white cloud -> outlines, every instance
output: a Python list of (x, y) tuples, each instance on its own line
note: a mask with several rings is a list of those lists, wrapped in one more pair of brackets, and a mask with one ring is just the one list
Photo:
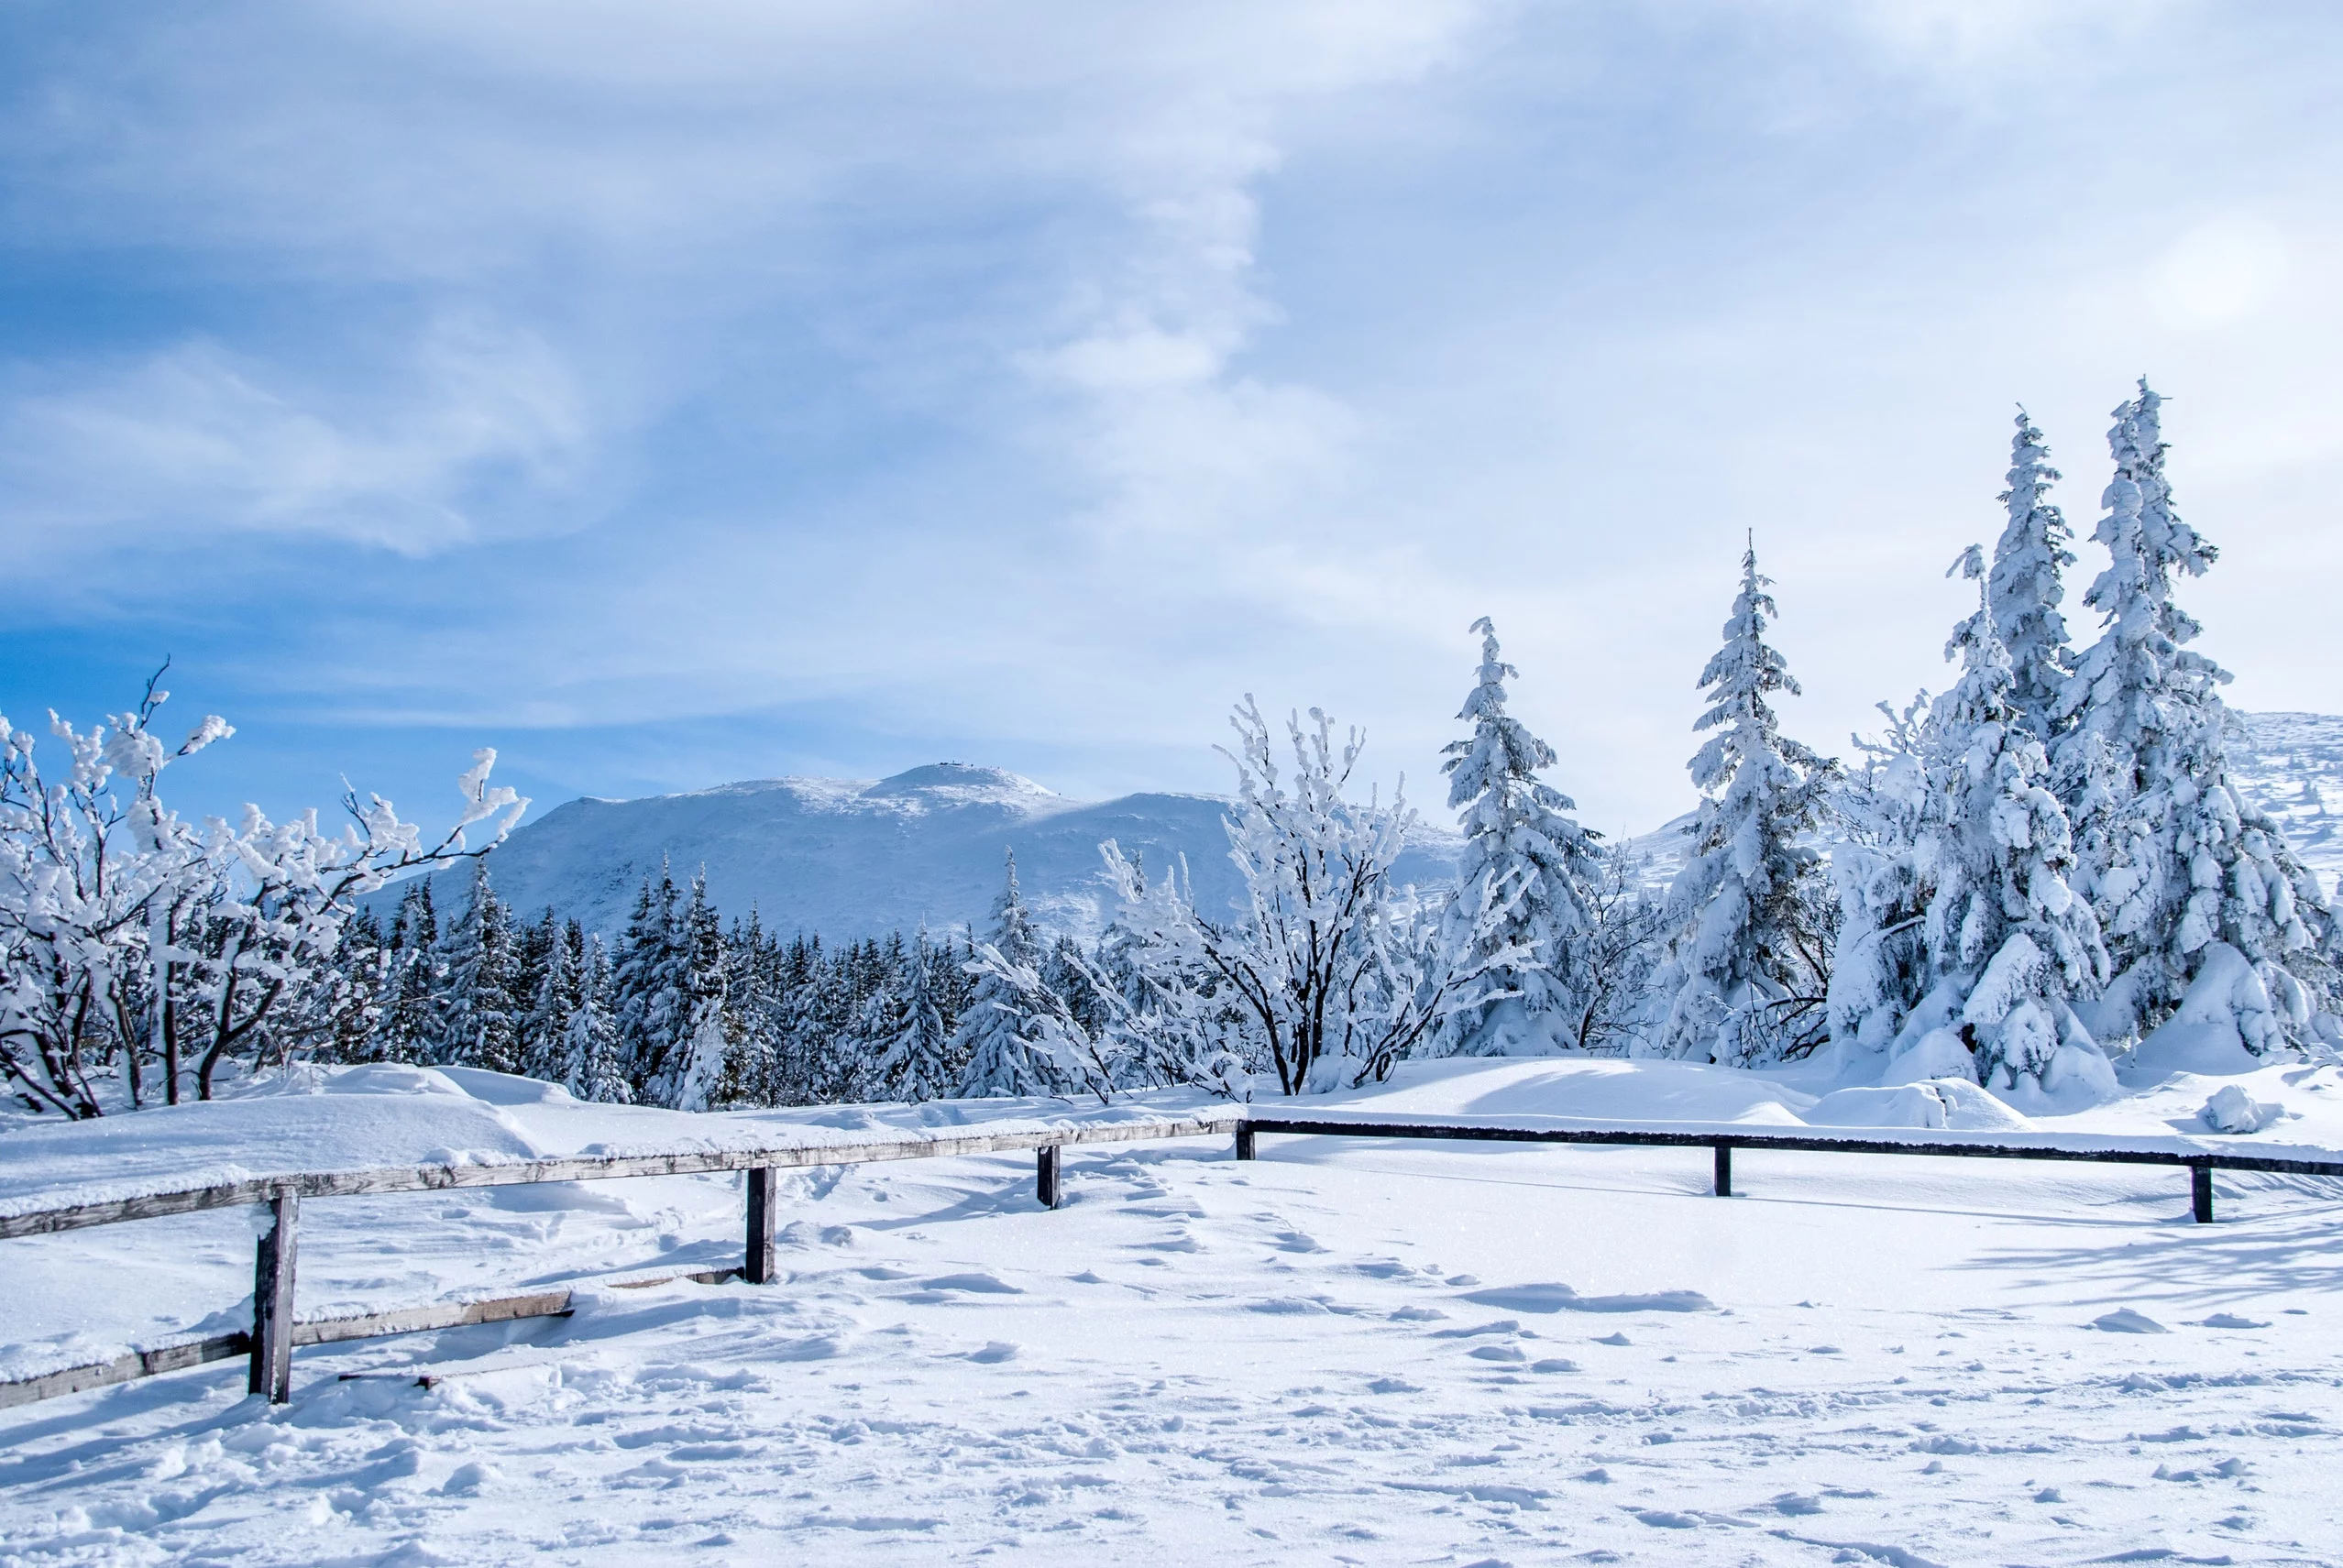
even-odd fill
[(422, 554), (509, 531), (536, 510), (512, 506), (512, 493), (566, 490), (583, 469), (587, 422), (578, 391), (547, 345), (528, 335), (448, 321), (429, 331), (386, 372), (395, 387), (361, 395), (352, 388), (300, 388), (281, 367), (244, 361), (215, 342), (194, 339), (126, 365), (22, 367), (0, 390), (0, 467), (12, 497), (0, 522), (24, 557), (73, 557), (163, 532), (181, 543), (214, 532), (312, 533)]

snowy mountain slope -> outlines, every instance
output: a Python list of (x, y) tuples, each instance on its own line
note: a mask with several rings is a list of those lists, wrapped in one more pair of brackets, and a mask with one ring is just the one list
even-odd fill
[[(550, 905), (609, 932), (622, 927), (640, 884), (667, 856), (680, 883), (705, 865), (713, 899), (727, 914), (744, 914), (754, 903), (769, 928), (846, 938), (915, 927), (923, 918), (938, 931), (982, 922), (1001, 883), (1003, 849), (1015, 849), (1027, 897), (1045, 924), (1058, 930), (1094, 934), (1102, 921), (1097, 844), (1112, 837), (1155, 872), (1184, 854), (1201, 900), (1220, 905), (1237, 893), (1220, 819), (1226, 802), (1216, 796), (1149, 793), (1097, 803), (1070, 799), (1010, 772), (962, 763), (938, 763), (878, 781), (781, 778), (630, 801), (577, 799), (523, 825), (492, 859), (499, 893), (525, 914)], [(2243, 715), (2244, 737), (2232, 749), (2233, 774), (2244, 792), (2279, 819), (2297, 848), (2331, 887), (2343, 865), (2343, 717), (2302, 714)], [(1402, 879), (1427, 885), (1451, 876), (1457, 841), (1441, 812), (1430, 811), (1416, 850), (1401, 863)], [(1665, 886), (1679, 864), (1688, 815), (1620, 841), (1644, 861), (1646, 880)], [(462, 901), (466, 872), (455, 872), (436, 890), (444, 909)]]
[[(838, 940), (929, 925), (939, 932), (982, 921), (1002, 885), (1004, 850), (1014, 849), (1027, 901), (1051, 928), (1094, 935), (1102, 921), (1099, 844), (1111, 837), (1155, 874), (1184, 854), (1201, 903), (1215, 906), (1234, 897), (1238, 883), (1220, 821), (1226, 803), (1213, 796), (1144, 793), (1099, 803), (1072, 800), (1005, 770), (941, 762), (874, 782), (797, 778), (739, 783), (692, 793), (623, 802), (580, 798), (522, 826), (493, 857), (491, 870), (500, 894), (526, 915), (549, 905), (608, 932), (622, 927), (642, 883), (668, 859), (680, 883), (704, 865), (712, 899), (726, 914), (745, 915), (754, 904), (767, 927), (785, 934), (803, 929)], [(1402, 861), (1402, 879), (1428, 883), (1452, 876), (1454, 837), (1427, 827), (1421, 848)], [(434, 892), (444, 909), (463, 899), (466, 872), (447, 873)]]

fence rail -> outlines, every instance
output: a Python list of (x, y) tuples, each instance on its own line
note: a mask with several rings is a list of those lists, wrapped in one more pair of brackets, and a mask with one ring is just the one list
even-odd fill
[(291, 1398), (291, 1350), (301, 1345), (570, 1313), (573, 1297), (566, 1288), (472, 1302), (443, 1303), (336, 1320), (300, 1322), (294, 1310), (299, 1207), (303, 1200), (572, 1181), (745, 1171), (745, 1253), (742, 1267), (612, 1282), (623, 1288), (685, 1279), (765, 1284), (774, 1278), (778, 1172), (787, 1168), (1035, 1150), (1037, 1199), (1053, 1210), (1062, 1201), (1063, 1148), (1233, 1134), (1238, 1160), (1257, 1159), (1260, 1135), (1703, 1148), (1712, 1151), (1714, 1193), (1731, 1197), (1735, 1150), (1985, 1158), (2187, 1168), (2194, 1216), (2200, 1223), (2214, 1220), (2213, 1171), (2220, 1169), (2343, 1177), (2343, 1158), (2216, 1152), (2186, 1139), (2132, 1140), (2071, 1135), (1937, 1133), (1923, 1136), (1837, 1135), (1711, 1124), (1630, 1126), (1560, 1118), (1414, 1118), (1371, 1113), (1285, 1116), (1233, 1105), (1224, 1112), (1130, 1120), (1007, 1123), (986, 1128), (899, 1132), (871, 1137), (809, 1136), (773, 1145), (544, 1158), (486, 1164), (430, 1164), (359, 1171), (290, 1173), (0, 1215), (0, 1240), (234, 1207), (268, 1205), (273, 1221), (256, 1246), (254, 1329), (0, 1384), (0, 1408), (244, 1355), (249, 1357), (249, 1390), (280, 1404)]

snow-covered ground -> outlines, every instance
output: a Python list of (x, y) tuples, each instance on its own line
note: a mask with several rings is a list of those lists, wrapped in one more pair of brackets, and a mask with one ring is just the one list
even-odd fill
[[(785, 1177), (782, 1283), (614, 1289), (610, 1278), (732, 1262), (742, 1218), (738, 1179), (693, 1178), (311, 1202), (302, 1219), (301, 1308), (309, 1316), (578, 1281), (577, 1316), (301, 1351), (290, 1407), (247, 1400), (236, 1363), (0, 1412), (0, 1563), (945, 1563), (999, 1553), (1034, 1562), (1886, 1563), (2342, 1561), (2343, 1277), (2334, 1183), (2225, 1176), (2218, 1224), (2193, 1225), (2180, 1171), (1744, 1153), (1734, 1200), (1710, 1198), (1705, 1153), (1267, 1138), (1250, 1165), (1218, 1139), (1071, 1153), (1065, 1208), (1039, 1209), (1027, 1156), (822, 1169)], [(153, 1173), (158, 1162), (265, 1168), (326, 1124), (360, 1158), (532, 1152), (644, 1140), (692, 1118), (569, 1104), (508, 1080), (365, 1069), (336, 1089), (147, 1114), (137, 1157), (111, 1128), (42, 1128), (0, 1136), (0, 1199)], [(242, 1211), (6, 1243), (8, 1376), (245, 1321), (254, 1221)], [(1674, 1064), (1507, 1062), (1411, 1068), (1358, 1108), (1793, 1123), (1816, 1111), (1815, 1083)], [(2039, 1128), (2208, 1135), (2196, 1110), (2226, 1082), (2291, 1117), (2238, 1143), (2343, 1146), (2343, 1074), (2305, 1065), (2222, 1080), (2182, 1077)], [(780, 1116), (918, 1118), (903, 1109)]]

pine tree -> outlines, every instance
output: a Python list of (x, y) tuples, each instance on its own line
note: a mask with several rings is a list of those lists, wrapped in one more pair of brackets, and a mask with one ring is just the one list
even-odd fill
[(534, 996), (524, 1026), (525, 1052), (523, 1071), (529, 1076), (554, 1082), (568, 1082), (575, 1075), (569, 1058), (572, 1023), (583, 1001), (587, 959), (585, 933), (574, 919), (552, 935)]
[(570, 1018), (565, 1052), (566, 1086), (577, 1099), (599, 1102), (629, 1103), (634, 1098), (625, 1068), (624, 1049), (610, 1002), (616, 987), (615, 976), (599, 933), (586, 938), (580, 961), (578, 1000)]
[(993, 906), (991, 927), (985, 945), (1006, 968), (982, 967), (974, 974), (974, 983), (952, 1047), (966, 1065), (960, 1086), (962, 1097), (1019, 1096), (1052, 1093), (1059, 1086), (1052, 1065), (1044, 1052), (1028, 1007), (1009, 975), (1018, 970), (1036, 971), (1043, 954), (1021, 897), (1013, 850), (1007, 854), (1005, 888)]
[(1777, 613), (1751, 545), (1743, 560), (1742, 586), (1723, 630), (1724, 643), (1699, 678), (1710, 704), (1695, 730), (1717, 730), (1688, 764), (1694, 785), (1703, 793), (1686, 861), (1669, 892), (1671, 998), (1658, 1044), (1663, 1054), (1745, 1065), (1801, 1054), (1823, 1037), (1820, 1003), (1828, 975), (1828, 914), (1820, 854), (1799, 840), (1820, 828), (1838, 764), (1782, 736), (1766, 697), (1776, 692), (1799, 693), (1781, 655), (1763, 640), (1769, 616)]
[(729, 1003), (727, 955), (718, 914), (707, 898), (704, 871), (694, 876), (680, 932), (682, 1026), (677, 1046), (668, 1051), (646, 1097), (652, 1102), (688, 1111), (710, 1110), (725, 1078), (728, 1062), (737, 1034)]
[(960, 1082), (962, 1067), (954, 1051), (954, 1042), (936, 1001), (935, 969), (949, 958), (949, 947), (940, 956), (930, 947), (924, 925), (908, 954), (896, 1030), (877, 1059), (875, 1073), (879, 1092), (886, 1098), (915, 1102), (949, 1097)]
[[(1579, 949), (1591, 926), (1587, 894), (1601, 856), (1592, 835), (1569, 816), (1575, 803), (1535, 777), (1558, 761), (1553, 750), (1506, 712), (1506, 678), (1518, 676), (1517, 668), (1502, 661), (1492, 621), (1485, 617), (1471, 626), (1483, 639), (1478, 683), (1458, 717), (1473, 724), (1472, 736), (1446, 746), (1450, 808), (1458, 810), (1465, 839), (1458, 877), (1462, 895), (1451, 905), (1446, 941), (1464, 949), (1454, 956), (1458, 968), (1495, 959), (1463, 1006), (1444, 1020), (1437, 1046), (1441, 1055), (1546, 1055), (1576, 1039), (1585, 993)], [(1504, 916), (1493, 926), (1458, 920), (1473, 898), (1484, 893), (1503, 904)], [(1498, 955), (1513, 949), (1529, 961), (1508, 961)]]
[(2046, 746), (2058, 735), (2065, 689), (2074, 671), (2074, 657), (2062, 611), (2063, 568), (2073, 565), (2076, 558), (2066, 546), (2073, 534), (2060, 510), (2045, 499), (2059, 472), (2049, 466), (2046, 444), (2021, 407), (2017, 416), (2007, 488), (1998, 498), (2006, 504), (2008, 521), (1995, 549), (1988, 588), (1990, 617), (2011, 665), (2009, 701), (2023, 724)]
[(2084, 598), (2103, 618), (2102, 638), (2079, 658), (2063, 703), (2071, 726), (2054, 758), (2078, 843), (2077, 887), (2093, 901), (2118, 973), (2096, 1017), (2103, 1040), (2153, 1028), (2203, 980), (2209, 989), (2190, 1011), (2229, 1021), (2249, 1051), (2265, 1052), (2305, 1027), (2335, 943), (2335, 924), (2323, 893), (2273, 823), (2240, 797), (2227, 779), (2228, 712), (2216, 691), (2229, 674), (2188, 646), (2201, 628), (2172, 601), (2173, 573), (2203, 576), (2218, 554), (2175, 514), (2164, 469), (2159, 397), (2142, 380), (2138, 397), (2118, 408), (2108, 439), (2116, 470), (2095, 535), (2111, 559)]
[(481, 1068), (499, 1072), (518, 1072), (522, 1066), (518, 962), (510, 908), (496, 897), (485, 857), (474, 861), (469, 902), (446, 936), (446, 980), (435, 1059), (446, 1064)]
[(646, 878), (615, 956), (615, 990), (611, 1003), (633, 1099), (660, 1103), (654, 1086), (665, 1086), (670, 1065), (689, 1038), (690, 1001), (687, 993), (688, 959), (677, 909), (678, 894), (665, 861), (656, 885)]
[(437, 1044), (443, 978), (438, 925), (433, 902), (431, 877), (417, 877), (402, 898), (393, 929), (385, 1005), (373, 1055), (379, 1061), (418, 1064), (432, 1058)]
[(2107, 960), (2091, 909), (2065, 880), (2074, 861), (2064, 810), (2046, 785), (2046, 751), (2015, 703), (2017, 674), (1995, 629), (1983, 553), (1973, 545), (1954, 566), (1980, 583), (1979, 609), (1958, 625), (1945, 652), (1964, 665), (1954, 687), (1932, 705), (1873, 789), (1893, 804), (1873, 819), (1883, 830), (1847, 845), (1837, 857), (1843, 917), (1830, 989), (1832, 1033), (1845, 1047), (1921, 1054), (1918, 1069), (1925, 1077), (1964, 1071), (1997, 1090), (2082, 1088), (2096, 1101), (2114, 1087), (2113, 1071), (2073, 1005), (2096, 996), (2107, 979)]

